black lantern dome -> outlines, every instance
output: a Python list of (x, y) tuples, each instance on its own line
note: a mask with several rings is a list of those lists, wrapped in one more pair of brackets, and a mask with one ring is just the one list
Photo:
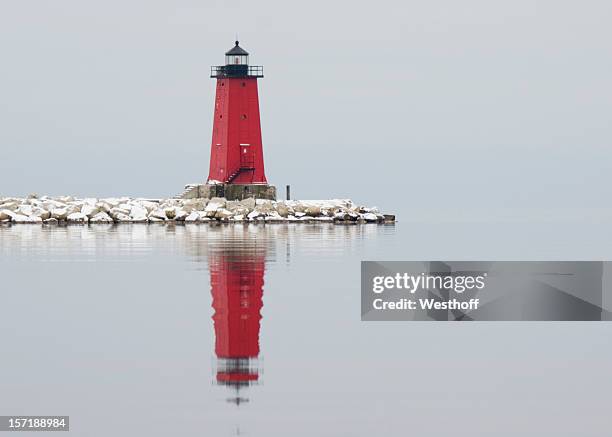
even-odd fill
[(225, 53), (226, 59), (226, 65), (248, 65), (248, 57), (249, 53), (239, 46), (239, 41), (235, 41), (235, 46), (233, 47)]
[(236, 77), (253, 77), (258, 78), (263, 77), (263, 66), (249, 66), (249, 53), (241, 47), (239, 45), (239, 41), (235, 41), (235, 45), (225, 53), (225, 66), (211, 66), (211, 78)]

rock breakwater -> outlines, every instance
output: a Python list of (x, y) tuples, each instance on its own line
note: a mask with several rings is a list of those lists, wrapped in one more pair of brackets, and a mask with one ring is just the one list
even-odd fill
[(80, 199), (69, 196), (53, 197), (32, 195), (26, 198), (0, 197), (0, 223), (9, 224), (32, 224), (55, 225), (59, 224), (134, 223), (190, 223), (243, 222), (274, 223), (294, 222), (301, 223), (317, 223), (326, 222), (347, 224), (354, 223), (387, 223), (395, 221), (395, 216), (381, 214), (377, 208), (357, 205), (348, 199), (275, 201), (251, 198), (238, 201), (229, 201), (224, 198), (169, 199), (115, 198), (86, 198)]

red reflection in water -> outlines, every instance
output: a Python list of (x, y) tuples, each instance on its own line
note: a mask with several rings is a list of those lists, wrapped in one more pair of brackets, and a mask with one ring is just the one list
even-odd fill
[(259, 338), (265, 266), (265, 253), (232, 253), (223, 252), (218, 254), (211, 253), (209, 257), (209, 266), (211, 278), (212, 305), (214, 310), (215, 352), (217, 358), (216, 383), (234, 388), (236, 392), (235, 396), (227, 400), (238, 404), (249, 400), (240, 396), (239, 389), (258, 382), (260, 373), (257, 360), (260, 351)]

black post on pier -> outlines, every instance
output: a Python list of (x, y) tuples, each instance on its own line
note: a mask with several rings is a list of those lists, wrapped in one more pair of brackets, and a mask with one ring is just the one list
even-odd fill
[(286, 185), (286, 200), (290, 200), (290, 185)]

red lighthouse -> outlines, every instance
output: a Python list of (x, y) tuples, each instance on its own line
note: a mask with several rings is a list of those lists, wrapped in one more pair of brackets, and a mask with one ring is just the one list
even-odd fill
[(229, 199), (241, 199), (247, 197), (253, 197), (275, 199), (276, 195), (274, 187), (268, 185), (265, 174), (260, 119), (257, 79), (263, 77), (263, 66), (250, 66), (248, 62), (249, 55), (236, 41), (235, 46), (225, 53), (225, 65), (211, 67), (211, 77), (216, 79), (216, 91), (208, 183), (210, 195), (223, 196)]

